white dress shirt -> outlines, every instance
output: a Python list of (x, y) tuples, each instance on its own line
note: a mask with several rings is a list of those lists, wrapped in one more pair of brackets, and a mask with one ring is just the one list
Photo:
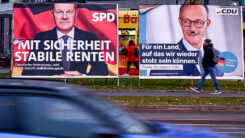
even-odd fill
[(62, 45), (64, 42), (63, 38), (61, 37), (64, 35), (68, 35), (69, 36), (67, 41), (68, 45), (67, 50), (68, 48), (69, 52), (72, 52), (71, 45), (71, 40), (74, 40), (74, 35), (75, 31), (74, 33), (75, 30), (74, 25), (72, 29), (68, 34), (64, 34), (57, 29), (56, 28), (57, 32), (57, 36), (59, 41), (59, 46), (61, 50), (60, 50), (62, 53)]
[[(188, 51), (196, 51), (200, 50), (201, 52), (201, 57), (205, 56), (204, 55), (203, 45), (200, 49), (198, 49), (194, 47), (190, 44), (189, 44), (185, 38), (182, 39), (184, 45)], [(201, 66), (202, 66), (198, 61), (198, 64), (196, 65), (200, 73), (201, 73), (200, 65)], [(200, 60), (202, 60), (201, 58)]]

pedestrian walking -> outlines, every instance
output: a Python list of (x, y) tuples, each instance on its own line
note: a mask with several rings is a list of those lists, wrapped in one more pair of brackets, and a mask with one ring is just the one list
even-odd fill
[(133, 63), (137, 70), (139, 70), (139, 59), (137, 51), (138, 53), (138, 51), (136, 47), (136, 45), (134, 41), (135, 40), (130, 40), (128, 45), (128, 49), (126, 50), (128, 50), (128, 54), (127, 57), (128, 55), (127, 64), (127, 70), (125, 74), (122, 76), (128, 76), (129, 71), (130, 69), (130, 65)]
[(216, 89), (214, 93), (210, 93), (213, 94), (221, 94), (222, 92), (220, 88), (218, 80), (217, 80), (214, 72), (214, 68), (217, 63), (217, 52), (216, 54), (214, 47), (213, 49), (213, 44), (212, 44), (210, 39), (205, 39), (204, 42), (204, 56), (202, 60), (202, 65), (204, 69), (204, 73), (203, 73), (200, 81), (197, 87), (191, 88), (194, 91), (198, 93), (200, 93), (201, 88), (204, 82), (207, 75), (210, 74), (211, 77), (213, 82), (214, 82)]

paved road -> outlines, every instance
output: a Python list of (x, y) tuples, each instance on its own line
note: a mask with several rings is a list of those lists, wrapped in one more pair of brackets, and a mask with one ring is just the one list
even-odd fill
[[(240, 138), (245, 138), (245, 116), (244, 114), (245, 110), (244, 106), (239, 107), (213, 106), (153, 106), (132, 106), (134, 107), (126, 106), (123, 107), (128, 110), (138, 119), (143, 120), (174, 123), (177, 124), (183, 124), (193, 126), (200, 127), (212, 130), (216, 131), (215, 132)], [(183, 97), (238, 97), (245, 98), (245, 92), (233, 92), (235, 91), (226, 92), (226, 91), (219, 95), (211, 95), (209, 91), (205, 91), (199, 94), (192, 91), (164, 91), (158, 90), (154, 91), (150, 90), (151, 91), (137, 90), (104, 90), (96, 93), (103, 96), (160, 96)]]
[(244, 138), (245, 136), (245, 125), (229, 125), (223, 124), (225, 125), (219, 124), (183, 124), (181, 125), (186, 125), (191, 126), (203, 128), (211, 130), (214, 130), (215, 132), (224, 134), (232, 136), (239, 138)]
[(175, 112), (159, 113), (151, 113), (147, 112), (149, 113), (133, 113), (133, 115), (137, 116), (135, 117), (142, 120), (157, 121), (164, 122), (183, 123), (192, 123), (197, 124), (201, 123), (220, 124), (224, 123), (225, 124), (241, 124), (245, 125), (245, 116), (244, 114), (230, 113), (204, 113), (194, 112), (190, 113), (186, 112), (180, 113), (181, 112), (173, 113)]
[(217, 133), (220, 133), (240, 138), (244, 138), (245, 136), (245, 118), (244, 114), (235, 114), (225, 113), (227, 114), (221, 113), (133, 113), (133, 114), (137, 119), (151, 121), (164, 122), (177, 124), (184, 125), (199, 127), (207, 129), (213, 130)]

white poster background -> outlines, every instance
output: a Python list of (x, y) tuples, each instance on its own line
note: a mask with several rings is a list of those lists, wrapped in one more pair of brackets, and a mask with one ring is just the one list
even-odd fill
[[(227, 51), (231, 52), (237, 56), (238, 62), (238, 66), (236, 70), (230, 73), (225, 73), (223, 77), (217, 77), (220, 79), (244, 79), (244, 73), (243, 42), (242, 35), (243, 37), (242, 29), (243, 31), (242, 24), (242, 20), (241, 7), (237, 6), (208, 6), (209, 10), (209, 17), (211, 20), (211, 24), (205, 34), (205, 38), (211, 39), (213, 43), (215, 48), (222, 52)], [(181, 5), (160, 5), (155, 7), (147, 10), (140, 9), (140, 12), (146, 12), (146, 43), (178, 43), (183, 37), (180, 25), (178, 21), (179, 13), (179, 9)], [(238, 15), (225, 15), (217, 14), (217, 11), (221, 8), (238, 8)], [(139, 76), (142, 78), (178, 78), (189, 79), (187, 78), (196, 79), (200, 79), (200, 77), (188, 76), (175, 76), (177, 77), (169, 76)]]

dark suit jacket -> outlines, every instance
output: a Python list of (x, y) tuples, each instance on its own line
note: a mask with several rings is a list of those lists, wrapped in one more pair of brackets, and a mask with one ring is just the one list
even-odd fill
[[(72, 61), (70, 66), (70, 70), (68, 71), (78, 71), (83, 74), (86, 74), (86, 71), (89, 64), (91, 65), (91, 67), (90, 72), (86, 75), (99, 75), (103, 76), (108, 75), (108, 68), (104, 61), (103, 62), (95, 61)], [(57, 75), (64, 74), (63, 63), (62, 61), (28, 61), (25, 63), (30, 64), (34, 63), (37, 64), (51, 64), (53, 67), (59, 67), (63, 69), (59, 70), (39, 70), (35, 69), (31, 70), (26, 70), (24, 69), (22, 73), (23, 76), (30, 75), (39, 75), (44, 76)], [(39, 50), (33, 50), (33, 51), (37, 56), (37, 52), (46, 52), (44, 49), (44, 40), (52, 40), (56, 41), (58, 40), (56, 28), (53, 29), (45, 32), (42, 32), (36, 35), (35, 40), (41, 40), (40, 44), (39, 45)], [(89, 41), (94, 40), (98, 40), (95, 34), (81, 30), (75, 27), (74, 34), (74, 40), (87, 40)], [(60, 50), (53, 49), (48, 51), (53, 53), (53, 57), (55, 60), (56, 56), (55, 52), (60, 52)], [(90, 49), (86, 50), (81, 51), (83, 52), (100, 52), (100, 50), (93, 50)], [(73, 50), (73, 52), (82, 52), (79, 50)], [(57, 65), (59, 66), (54, 66), (53, 65)]]
[[(183, 70), (151, 70), (150, 74), (151, 76), (155, 76), (154, 73), (157, 74), (162, 73), (167, 75), (165, 76), (201, 76), (201, 74), (199, 70), (198, 69), (195, 64), (183, 64)], [(185, 46), (182, 40), (182, 38), (178, 43), (178, 44), (180, 51), (188, 51)], [(214, 73), (215, 71), (216, 76), (222, 76), (225, 74), (223, 73), (215, 66)]]

